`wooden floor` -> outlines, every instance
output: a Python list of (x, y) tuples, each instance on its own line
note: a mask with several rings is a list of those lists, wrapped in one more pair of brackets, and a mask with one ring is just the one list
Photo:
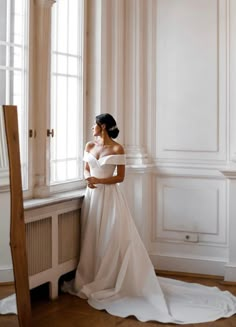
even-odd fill
[[(156, 327), (160, 326), (164, 327), (175, 326), (172, 324), (165, 324), (154, 322), (147, 322), (145, 323), (137, 321), (135, 317), (121, 318), (113, 316), (104, 311), (98, 311), (89, 306), (86, 301), (67, 294), (60, 294), (58, 299), (52, 302), (44, 298), (32, 298), (33, 327), (48, 327), (52, 326), (59, 327)], [(223, 290), (228, 290), (236, 296), (236, 285), (232, 286), (224, 285), (221, 280), (191, 277), (169, 276), (169, 277), (191, 282), (199, 283), (210, 286), (216, 286)], [(225, 319), (221, 319), (215, 322), (196, 324), (189, 324), (183, 326), (200, 327), (236, 327), (236, 314), (235, 316)]]
[[(11, 315), (0, 315), (0, 327), (17, 327), (19, 326), (17, 316), (13, 314)], [(1, 283), (0, 288), (0, 299), (2, 299), (14, 293), (15, 293), (15, 289), (14, 285), (11, 284), (7, 285), (9, 284), (2, 285)]]
[[(50, 301), (48, 295), (48, 285), (45, 285), (31, 292), (32, 304), (33, 327), (162, 327), (166, 327), (175, 326), (172, 324), (165, 324), (154, 322), (149, 322), (143, 323), (138, 321), (133, 317), (129, 317), (125, 319), (113, 316), (104, 311), (98, 311), (89, 306), (86, 301), (70, 295), (61, 293), (56, 301)], [(164, 275), (167, 277), (183, 280), (189, 282), (200, 283), (209, 286), (216, 286), (223, 290), (227, 290), (236, 295), (236, 285), (227, 285), (223, 283), (221, 279), (204, 278), (189, 276), (178, 276)], [(236, 327), (236, 315), (226, 319), (221, 319), (214, 322), (198, 324), (189, 324), (183, 326), (200, 327)], [(0, 327), (14, 327), (18, 326), (16, 316), (10, 315), (12, 316), (0, 316)]]

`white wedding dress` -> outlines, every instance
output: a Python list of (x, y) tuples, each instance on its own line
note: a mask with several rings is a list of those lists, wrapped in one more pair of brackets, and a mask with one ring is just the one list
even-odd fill
[[(63, 291), (88, 299), (88, 303), (93, 307), (100, 310), (104, 309), (111, 314), (116, 316), (125, 317), (133, 315), (140, 321), (156, 321), (167, 323), (185, 324), (206, 322), (233, 315), (236, 311), (236, 297), (226, 291), (221, 291), (215, 287), (209, 287), (196, 284), (183, 282), (167, 278), (157, 277), (147, 252), (137, 231), (125, 199), (118, 184), (105, 185), (99, 183), (95, 189), (87, 188), (82, 209), (82, 237), (81, 242), (82, 246), (80, 260), (74, 280), (63, 285)], [(84, 160), (89, 163), (91, 175), (100, 178), (112, 177), (117, 164), (125, 164), (125, 155), (108, 155), (97, 160), (92, 154), (85, 152)]]
[(15, 293), (11, 295), (4, 298), (0, 300), (0, 315), (13, 314), (17, 314), (16, 293), (15, 295)]

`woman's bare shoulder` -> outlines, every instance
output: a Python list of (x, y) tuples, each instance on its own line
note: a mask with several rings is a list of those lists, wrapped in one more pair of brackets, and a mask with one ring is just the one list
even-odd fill
[(116, 142), (115, 143), (113, 149), (116, 155), (117, 154), (124, 154), (125, 153), (124, 148), (122, 145)]
[(95, 146), (95, 142), (91, 141), (87, 142), (85, 146), (85, 150), (86, 152), (90, 152), (93, 147)]

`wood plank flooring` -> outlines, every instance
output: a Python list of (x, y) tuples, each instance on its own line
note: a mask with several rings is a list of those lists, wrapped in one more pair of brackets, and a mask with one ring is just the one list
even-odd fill
[[(13, 314), (11, 315), (0, 315), (0, 327), (19, 327), (18, 320), (17, 316)], [(2, 299), (14, 293), (15, 293), (15, 288), (13, 284), (0, 284), (0, 299)]]
[[(86, 301), (70, 295), (61, 293), (56, 301), (49, 301), (47, 295), (37, 296), (32, 296), (33, 327), (92, 327), (168, 327), (175, 326), (172, 324), (165, 324), (154, 322), (147, 322), (145, 323), (137, 321), (135, 317), (121, 318), (113, 316), (104, 311), (98, 311), (89, 306)], [(168, 277), (195, 283), (200, 283), (209, 286), (216, 286), (223, 290), (228, 290), (236, 296), (236, 285), (226, 285), (219, 279), (205, 278), (190, 276), (173, 276), (169, 275)], [(236, 327), (236, 314), (235, 316), (225, 319), (221, 319), (214, 322), (198, 324), (189, 324), (183, 326), (200, 327)]]
[[(173, 324), (165, 324), (154, 322), (149, 322), (143, 323), (138, 321), (133, 317), (129, 317), (125, 319), (113, 316), (104, 311), (98, 311), (89, 306), (86, 301), (70, 295), (61, 293), (56, 301), (50, 301), (48, 295), (48, 286), (45, 285), (31, 292), (32, 304), (33, 327), (173, 327)], [(209, 286), (216, 286), (223, 290), (227, 290), (236, 295), (236, 285), (231, 285), (225, 284), (221, 279), (198, 277), (194, 276), (168, 275), (164, 274), (164, 276), (195, 283), (200, 283)], [(198, 324), (189, 324), (183, 326), (190, 327), (236, 327), (236, 315), (226, 319), (221, 319), (214, 322)], [(18, 327), (17, 318), (14, 314), (9, 316), (0, 316), (0, 327)], [(11, 286), (6, 286), (5, 288), (1, 288), (3, 294), (0, 294), (0, 298), (12, 293), (13, 290)]]

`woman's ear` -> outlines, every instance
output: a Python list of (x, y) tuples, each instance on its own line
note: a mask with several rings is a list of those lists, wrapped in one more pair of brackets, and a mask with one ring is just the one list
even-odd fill
[(102, 130), (105, 130), (106, 129), (106, 125), (104, 124), (101, 125)]

